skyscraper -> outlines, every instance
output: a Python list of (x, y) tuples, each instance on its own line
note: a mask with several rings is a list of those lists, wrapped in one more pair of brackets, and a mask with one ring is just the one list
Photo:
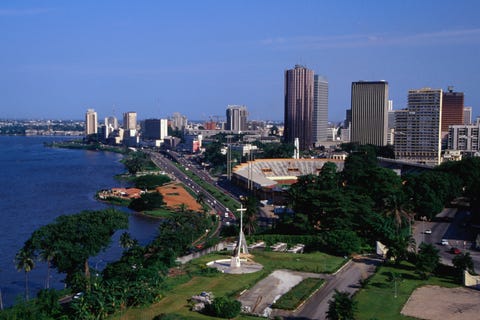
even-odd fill
[(146, 140), (163, 140), (166, 135), (167, 137), (168, 133), (168, 120), (166, 119), (146, 119), (144, 122), (143, 134), (143, 138)]
[(469, 125), (472, 124), (472, 107), (466, 106), (468, 107), (464, 107), (464, 123), (465, 125)]
[(396, 159), (434, 165), (440, 164), (441, 144), (441, 133), (442, 103), (443, 93), (441, 89), (424, 88), (416, 90), (409, 90), (408, 95), (408, 108), (395, 112), (395, 127), (394, 150)]
[(388, 112), (388, 82), (384, 81), (360, 81), (352, 83), (351, 96), (351, 112), (352, 116), (351, 131), (351, 142), (356, 142), (362, 144), (370, 144), (378, 146), (383, 146), (387, 144)]
[(447, 135), (449, 130), (449, 126), (454, 125), (464, 125), (464, 92), (454, 92), (453, 87), (449, 86), (448, 91), (443, 93), (442, 108), (442, 126), (441, 130), (443, 135)]
[(313, 115), (314, 93), (314, 72), (300, 65), (296, 65), (294, 69), (285, 70), (285, 98), (284, 121), (284, 141), (288, 143), (294, 143), (295, 138), (299, 138), (299, 142), (300, 150), (305, 150), (311, 148), (314, 142), (313, 135)]
[(94, 109), (88, 109), (86, 113), (85, 120), (85, 135), (96, 134), (97, 134), (98, 130), (98, 125), (97, 112), (94, 111)]
[(137, 113), (135, 112), (125, 112), (123, 115), (123, 128), (126, 130), (136, 130), (137, 128)]
[(313, 122), (312, 126), (313, 134), (313, 142), (317, 145), (328, 140), (328, 83), (327, 79), (323, 77), (318, 75), (314, 75), (314, 89), (313, 112)]
[(237, 105), (229, 105), (226, 110), (227, 126), (226, 130), (230, 130), (236, 133), (242, 132), (247, 130), (247, 117), (248, 113), (245, 106)]
[(187, 125), (187, 117), (177, 112), (174, 112), (172, 118), (172, 128), (178, 130), (184, 130)]

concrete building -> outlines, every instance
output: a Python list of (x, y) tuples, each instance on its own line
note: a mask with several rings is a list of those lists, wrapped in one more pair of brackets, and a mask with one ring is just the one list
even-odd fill
[(296, 65), (294, 69), (285, 70), (285, 88), (284, 121), (284, 141), (288, 143), (294, 143), (295, 138), (299, 138), (300, 150), (306, 150), (312, 147), (314, 143), (313, 134), (313, 115), (314, 93), (314, 72), (301, 65)]
[(449, 131), (449, 126), (456, 125), (464, 125), (464, 92), (454, 92), (452, 86), (448, 86), (448, 91), (443, 93), (442, 108), (442, 127), (441, 129), (443, 137), (447, 135)]
[(166, 119), (146, 119), (144, 122), (143, 135), (143, 139), (148, 140), (163, 140), (168, 134), (168, 120)]
[(313, 122), (312, 126), (313, 134), (313, 141), (316, 146), (320, 146), (322, 142), (328, 141), (328, 82), (326, 78), (318, 75), (314, 75), (314, 88), (313, 111)]
[(387, 135), (387, 144), (392, 145), (394, 144), (394, 138), (395, 118), (395, 112), (393, 109), (393, 101), (389, 99), (388, 104), (388, 116)]
[(118, 129), (118, 121), (116, 117), (112, 116), (108, 117), (107, 116), (104, 120), (105, 128), (105, 139), (109, 138), (110, 134), (111, 134), (116, 130)]
[(174, 112), (171, 119), (171, 125), (174, 130), (183, 130), (187, 127), (188, 123), (187, 117), (177, 112)]
[(248, 113), (246, 107), (242, 105), (229, 105), (226, 110), (226, 114), (227, 124), (226, 130), (230, 130), (236, 133), (243, 132), (247, 130), (247, 119)]
[(385, 146), (387, 142), (388, 116), (388, 82), (384, 81), (359, 81), (352, 83), (351, 98), (351, 113), (352, 117), (351, 130), (351, 142), (356, 142), (362, 144), (370, 144), (378, 146)]
[(468, 107), (464, 107), (464, 122), (463, 124), (467, 125), (471, 125), (472, 123), (472, 107), (466, 106)]
[(395, 116), (395, 142), (394, 146), (395, 156), (396, 160), (400, 160), (431, 165), (439, 165), (441, 158), (441, 133), (442, 103), (443, 93), (441, 89), (424, 88), (417, 90), (409, 90), (408, 95), (408, 108), (396, 111)]
[(93, 134), (97, 134), (98, 132), (98, 119), (97, 112), (94, 111), (94, 109), (88, 109), (85, 116), (85, 135), (87, 136)]
[(137, 113), (135, 112), (125, 112), (123, 115), (123, 129), (126, 130), (137, 130)]
[(456, 125), (450, 126), (449, 130), (448, 139), (448, 149), (461, 151), (464, 153), (473, 154), (480, 151), (480, 141), (479, 137), (480, 127), (480, 121), (478, 118), (476, 124), (472, 125)]

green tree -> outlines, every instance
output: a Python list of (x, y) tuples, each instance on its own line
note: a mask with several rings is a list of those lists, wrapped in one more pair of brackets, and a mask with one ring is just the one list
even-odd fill
[(15, 257), (16, 268), (19, 272), (23, 270), (25, 274), (25, 300), (28, 301), (29, 299), (28, 275), (28, 273), (33, 269), (35, 265), (34, 260), (34, 255), (32, 251), (27, 248), (21, 248), (17, 253)]
[(336, 289), (332, 299), (329, 302), (329, 307), (327, 313), (327, 319), (332, 320), (354, 320), (355, 316), (354, 315), (357, 308), (357, 303), (353, 299), (348, 292), (340, 292)]
[(143, 193), (140, 197), (140, 198), (135, 199), (130, 203), (129, 208), (138, 212), (152, 210), (160, 208), (165, 204), (163, 200), (163, 197), (161, 193), (155, 191), (153, 192), (149, 192)]
[(452, 259), (452, 263), (454, 267), (457, 271), (458, 276), (459, 275), (460, 279), (463, 279), (463, 273), (464, 271), (468, 271), (469, 273), (474, 274), (475, 273), (473, 260), (469, 252), (465, 252), (467, 253), (461, 253), (457, 255)]
[[(34, 232), (24, 247), (35, 252), (42, 252), (48, 245), (52, 245), (55, 254), (51, 260), (52, 265), (61, 273), (66, 273), (66, 277), (65, 281), (67, 285), (73, 286), (75, 290), (90, 290), (90, 271), (88, 262), (88, 258), (97, 254), (103, 249), (110, 244), (111, 237), (116, 230), (128, 227), (128, 217), (125, 213), (111, 209), (101, 211), (86, 211), (73, 215), (65, 215), (57, 217), (54, 223), (46, 225)], [(80, 278), (83, 278), (83, 288), (81, 286)], [(80, 275), (83, 270), (83, 276)]]
[(122, 233), (119, 240), (120, 244), (121, 247), (125, 249), (129, 249), (139, 244), (137, 240), (132, 238), (129, 232), (125, 232), (123, 233)]
[(236, 317), (240, 313), (241, 309), (241, 304), (239, 301), (225, 297), (217, 297), (211, 304), (207, 304), (205, 308), (205, 313), (217, 317), (226, 318), (231, 319)]
[(427, 279), (436, 269), (440, 263), (439, 250), (431, 244), (421, 243), (419, 247), (419, 251), (416, 258), (416, 271), (422, 279)]
[(258, 201), (256, 197), (250, 196), (244, 198), (243, 205), (245, 206), (246, 210), (243, 216), (243, 222), (244, 228), (249, 236), (256, 232), (257, 226)]

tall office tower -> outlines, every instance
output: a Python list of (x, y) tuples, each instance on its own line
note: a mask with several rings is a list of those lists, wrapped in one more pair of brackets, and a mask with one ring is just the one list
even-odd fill
[(346, 128), (350, 128), (352, 120), (352, 116), (351, 109), (346, 109), (346, 116), (344, 124), (345, 129)]
[(314, 89), (313, 112), (313, 122), (312, 126), (313, 132), (313, 142), (317, 145), (328, 140), (328, 83), (327, 79), (323, 77), (318, 75), (314, 75)]
[(448, 91), (443, 93), (442, 108), (442, 126), (441, 130), (443, 135), (447, 135), (449, 130), (449, 126), (454, 125), (464, 125), (464, 92), (454, 92), (452, 86), (448, 86)]
[(395, 119), (395, 112), (393, 109), (393, 100), (388, 100), (388, 111), (387, 140), (387, 144), (392, 145), (394, 144), (394, 139)]
[(96, 134), (97, 134), (98, 130), (97, 114), (98, 113), (93, 110), (95, 109), (88, 109), (86, 113), (85, 120), (85, 135)]
[(245, 106), (235, 105), (229, 105), (226, 110), (227, 126), (226, 130), (230, 130), (236, 133), (247, 130), (247, 117), (248, 113)]
[(472, 124), (472, 107), (466, 106), (468, 107), (464, 107), (464, 123), (465, 125), (469, 125)]
[(105, 127), (106, 128), (105, 133), (105, 138), (108, 138), (111, 133), (118, 129), (118, 121), (116, 117), (112, 116), (110, 117), (106, 117), (104, 121)]
[(408, 95), (408, 108), (395, 112), (395, 139), (394, 150), (396, 159), (433, 165), (437, 165), (440, 163), (441, 147), (441, 133), (442, 103), (443, 93), (441, 89), (424, 88), (416, 90), (409, 90)]
[(123, 115), (123, 129), (128, 130), (136, 130), (137, 128), (137, 113), (135, 112), (125, 112)]
[(314, 72), (300, 65), (296, 65), (294, 69), (285, 70), (285, 89), (284, 122), (284, 141), (293, 145), (295, 138), (299, 138), (300, 150), (305, 150), (311, 148), (314, 142), (313, 135), (313, 113), (314, 91)]
[(146, 119), (144, 122), (143, 134), (143, 138), (146, 140), (163, 140), (168, 134), (168, 120), (166, 119)]
[(172, 125), (171, 125), (173, 129), (180, 130), (182, 130), (186, 128), (187, 126), (187, 117), (177, 112), (174, 112), (172, 116)]
[(387, 144), (388, 112), (388, 82), (384, 81), (361, 81), (352, 83), (351, 100), (351, 111), (352, 115), (351, 134), (351, 141), (363, 144), (370, 144), (378, 146), (383, 146)]

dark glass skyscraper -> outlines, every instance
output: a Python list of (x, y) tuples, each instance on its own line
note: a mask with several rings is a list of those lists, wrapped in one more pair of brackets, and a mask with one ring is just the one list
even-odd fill
[(300, 65), (296, 65), (294, 69), (285, 70), (285, 105), (284, 114), (284, 141), (288, 143), (294, 143), (295, 138), (299, 138), (299, 144), (300, 150), (305, 150), (311, 148), (314, 142), (313, 135), (313, 116), (314, 94), (314, 72)]

